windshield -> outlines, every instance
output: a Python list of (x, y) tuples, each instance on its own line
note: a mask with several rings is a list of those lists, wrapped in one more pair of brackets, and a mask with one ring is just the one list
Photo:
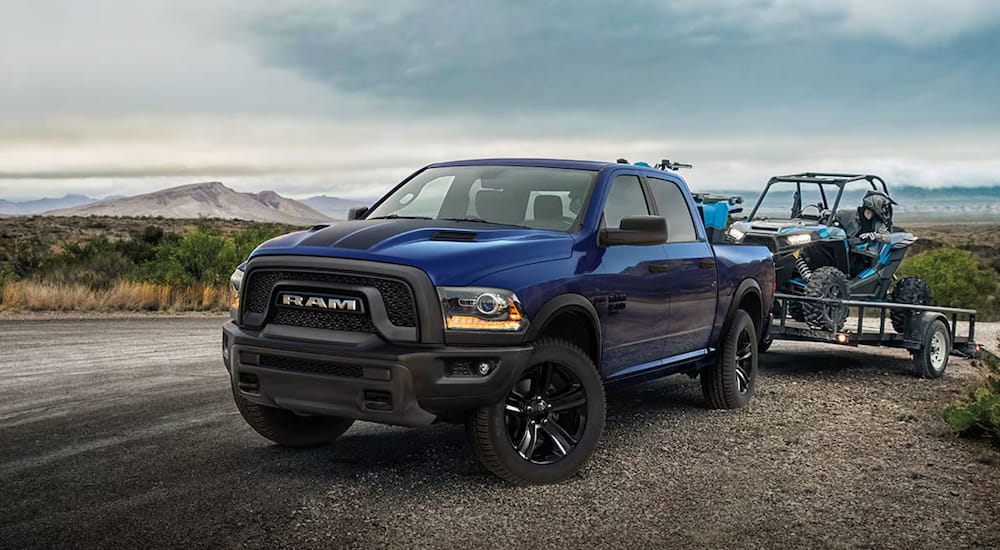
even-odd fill
[[(834, 185), (823, 185), (807, 182), (780, 182), (769, 187), (753, 218), (757, 220), (774, 219), (785, 219), (820, 220), (824, 213), (833, 208), (840, 190)], [(840, 218), (852, 216), (865, 194), (874, 188), (867, 181), (849, 182), (844, 188), (836, 215)], [(795, 193), (799, 193), (797, 201)]]
[(769, 187), (766, 194), (761, 201), (753, 218), (757, 220), (772, 219), (797, 219), (818, 221), (833, 205), (839, 192), (837, 186), (804, 182), (800, 183), (788, 182), (779, 182)]
[(364, 218), (368, 219), (389, 218), (418, 218), (482, 222), (561, 231), (569, 231), (582, 215), (584, 202), (595, 180), (596, 172), (587, 170), (515, 166), (457, 166), (431, 168), (417, 175), (386, 198)]

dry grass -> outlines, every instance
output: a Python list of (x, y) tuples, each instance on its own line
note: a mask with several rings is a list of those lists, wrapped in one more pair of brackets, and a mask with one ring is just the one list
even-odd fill
[(94, 290), (82, 285), (66, 285), (29, 281), (19, 281), (6, 283), (0, 290), (0, 311), (22, 312), (27, 311), (228, 311), (228, 289), (224, 286), (198, 286), (178, 288), (148, 283), (130, 282), (119, 282), (107, 290)]

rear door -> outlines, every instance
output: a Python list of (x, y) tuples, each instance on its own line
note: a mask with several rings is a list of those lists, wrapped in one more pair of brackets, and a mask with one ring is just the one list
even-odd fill
[(667, 220), (668, 230), (668, 242), (663, 246), (666, 258), (667, 282), (670, 299), (670, 316), (664, 348), (666, 357), (697, 355), (708, 348), (711, 333), (715, 320), (717, 297), (716, 261), (712, 248), (693, 218), (687, 196), (675, 181), (646, 176), (656, 212)]
[[(593, 301), (603, 319), (604, 339), (603, 372), (607, 376), (663, 358), (669, 313), (668, 274), (665, 270), (666, 256), (662, 245), (644, 246), (620, 245), (600, 248), (602, 274), (596, 277)], [(610, 183), (610, 189), (603, 208), (603, 227), (618, 227), (621, 219), (626, 216), (649, 215), (652, 211), (650, 200), (638, 174), (617, 174)]]

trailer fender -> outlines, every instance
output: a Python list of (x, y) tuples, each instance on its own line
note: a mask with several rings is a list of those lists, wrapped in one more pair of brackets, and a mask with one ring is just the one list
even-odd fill
[(906, 349), (919, 350), (925, 345), (924, 338), (929, 325), (936, 320), (941, 320), (944, 324), (948, 331), (950, 340), (954, 340), (954, 329), (945, 315), (939, 312), (927, 311), (921, 311), (910, 315), (904, 331), (904, 346)]

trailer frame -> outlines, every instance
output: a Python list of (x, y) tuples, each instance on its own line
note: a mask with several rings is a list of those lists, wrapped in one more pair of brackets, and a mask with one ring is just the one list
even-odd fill
[[(978, 359), (982, 350), (981, 346), (975, 343), (976, 310), (928, 305), (918, 305), (876, 301), (863, 301), (813, 297), (782, 293), (776, 293), (768, 330), (762, 340), (788, 340), (836, 344), (856, 347), (862, 345), (908, 349), (915, 357), (929, 345), (928, 327), (939, 319), (947, 326), (949, 355)], [(788, 307), (791, 302), (813, 302), (830, 304), (830, 306), (855, 308), (857, 312), (856, 323), (846, 324), (841, 330), (825, 330), (804, 326), (789, 325)], [(887, 318), (892, 311), (907, 311), (912, 313), (904, 317), (904, 330), (900, 333), (885, 325)], [(877, 332), (864, 326), (867, 311), (878, 310), (879, 327)], [(959, 335), (957, 328), (959, 321), (967, 321), (968, 330)], [(942, 374), (947, 363), (946, 359), (937, 376)]]

